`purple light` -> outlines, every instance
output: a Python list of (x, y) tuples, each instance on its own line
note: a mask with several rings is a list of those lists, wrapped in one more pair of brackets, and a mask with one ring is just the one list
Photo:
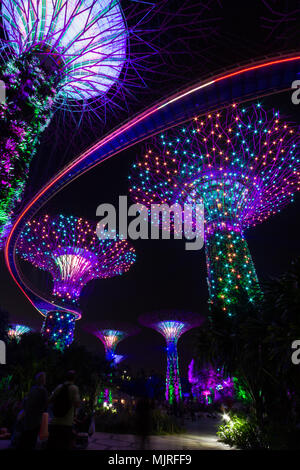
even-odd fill
[(115, 330), (103, 329), (105, 330), (98, 330), (94, 332), (94, 335), (98, 337), (101, 340), (104, 345), (105, 349), (105, 354), (107, 361), (111, 361), (115, 359), (115, 351), (118, 344), (121, 341), (127, 337), (127, 333), (123, 331)]
[(7, 332), (8, 335), (10, 339), (15, 339), (18, 343), (20, 340), (22, 335), (33, 331), (33, 329), (25, 325), (17, 324), (12, 324), (9, 328)]
[(105, 350), (105, 356), (108, 361), (113, 361), (114, 364), (116, 364), (122, 360), (124, 356), (119, 356), (115, 353), (117, 345), (123, 340), (129, 336), (135, 335), (140, 331), (139, 328), (133, 326), (124, 322), (112, 322), (104, 320), (96, 323), (85, 326), (85, 330), (100, 339), (104, 346)]
[(127, 44), (128, 34), (119, 1), (113, 0), (73, 0), (63, 1), (55, 0), (51, 1), (35, 0), (3, 0), (2, 5), (2, 11), (4, 27), (8, 37), (8, 41), (16, 55), (20, 56), (34, 49), (42, 55), (47, 56), (53, 61), (53, 66), (59, 67), (61, 76), (58, 96), (59, 100), (75, 100), (90, 99), (106, 94), (119, 78), (123, 67), (127, 59)]
[(42, 329), (42, 334), (46, 340), (48, 340), (53, 344), (54, 348), (62, 351), (66, 348), (70, 346), (73, 341), (74, 336), (75, 324), (76, 317), (72, 312), (59, 310), (57, 311), (50, 311), (45, 317)]
[(230, 316), (235, 315), (238, 309), (240, 292), (246, 294), (250, 303), (258, 303), (261, 298), (261, 291), (253, 262), (244, 235), (244, 230), (265, 220), (294, 200), (295, 193), (300, 189), (299, 127), (281, 119), (278, 111), (266, 110), (258, 103), (247, 107), (233, 105), (224, 110), (195, 118), (190, 122), (179, 128), (167, 131), (147, 147), (145, 155), (134, 164), (130, 180), (130, 191), (135, 202), (145, 204), (148, 208), (152, 204), (178, 204), (182, 207), (187, 203), (192, 204), (203, 202), (205, 210), (205, 242), (210, 300), (211, 305), (219, 303), (224, 313)]
[(77, 303), (83, 286), (93, 279), (98, 278), (104, 279), (123, 274), (128, 271), (135, 260), (134, 250), (126, 240), (99, 240), (95, 232), (96, 227), (84, 219), (71, 216), (68, 217), (61, 215), (53, 219), (46, 215), (40, 219), (35, 219), (29, 222), (20, 236), (18, 247), (18, 252), (23, 259), (29, 261), (37, 268), (48, 271), (52, 274), (54, 283), (53, 288), (53, 295), (65, 302)]
[[(95, 324), (90, 324), (85, 326), (85, 330), (100, 339), (104, 346), (105, 350), (105, 356), (106, 360), (110, 362), (112, 367), (115, 367), (123, 360), (124, 356), (122, 355), (117, 355), (115, 351), (118, 344), (123, 340), (129, 336), (137, 334), (140, 331), (139, 328), (132, 326), (124, 322), (118, 322), (102, 321)], [(111, 386), (104, 390), (104, 397), (105, 401), (111, 404), (112, 402), (112, 390)], [(113, 381), (112, 378), (112, 373), (110, 373), (108, 378), (111, 385)]]
[(188, 379), (191, 386), (193, 396), (199, 401), (203, 401), (202, 397), (204, 396), (206, 404), (217, 401), (221, 401), (225, 398), (232, 398), (234, 395), (234, 383), (232, 378), (225, 375), (222, 369), (215, 369), (210, 366), (199, 369), (196, 368), (194, 358), (189, 365), (188, 370)]

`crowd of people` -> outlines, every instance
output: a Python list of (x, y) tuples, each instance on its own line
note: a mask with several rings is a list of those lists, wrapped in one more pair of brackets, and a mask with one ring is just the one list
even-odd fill
[[(18, 414), (11, 440), (11, 448), (23, 450), (35, 450), (37, 446), (51, 450), (70, 450), (76, 448), (86, 448), (88, 444), (88, 437), (94, 432), (95, 424), (93, 418), (93, 413), (89, 413), (81, 400), (78, 386), (75, 384), (76, 376), (75, 371), (71, 370), (66, 373), (65, 381), (56, 387), (52, 394), (48, 394), (46, 386), (46, 372), (41, 372), (36, 375), (34, 384), (23, 402), (21, 410)], [(175, 400), (171, 405), (148, 398), (146, 393), (134, 400), (134, 408), (131, 414), (135, 419), (135, 433), (139, 441), (139, 448), (142, 450), (147, 448), (149, 443), (149, 436), (152, 430), (152, 416), (155, 408), (163, 415), (170, 415), (180, 428), (183, 428), (185, 419), (195, 421), (199, 410), (199, 405), (194, 400), (186, 398), (178, 404)]]

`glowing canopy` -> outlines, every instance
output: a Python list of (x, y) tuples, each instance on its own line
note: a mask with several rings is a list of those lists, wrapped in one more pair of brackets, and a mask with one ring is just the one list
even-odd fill
[(126, 59), (127, 39), (128, 35), (121, 8), (118, 0), (2, 0), (2, 15), (4, 27), (8, 37), (10, 45), (18, 56), (34, 48), (38, 51), (55, 59), (62, 72), (62, 79), (59, 87), (60, 93), (65, 98), (77, 100), (95, 98), (108, 92), (118, 79)]
[(41, 218), (31, 220), (21, 234), (18, 245), (18, 252), (22, 258), (28, 261), (38, 268), (50, 272), (54, 279), (53, 294), (64, 302), (69, 301), (77, 303), (83, 286), (91, 280), (97, 278), (109, 278), (127, 272), (135, 260), (134, 248), (125, 240), (113, 239), (99, 240), (96, 234), (96, 226), (82, 218), (60, 215), (54, 218), (45, 215)]

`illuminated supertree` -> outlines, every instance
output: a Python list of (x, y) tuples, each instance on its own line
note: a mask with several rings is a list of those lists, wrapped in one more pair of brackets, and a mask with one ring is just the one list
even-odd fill
[(9, 231), (13, 211), (22, 198), (30, 164), (41, 134), (48, 125), (56, 109), (76, 110), (81, 111), (89, 108), (94, 103), (99, 107), (116, 102), (118, 96), (122, 97), (124, 87), (137, 87), (140, 80), (138, 64), (158, 52), (146, 45), (142, 37), (143, 18), (139, 18), (133, 7), (129, 8), (123, 13), (119, 0), (3, 0), (1, 14), (3, 32), (0, 47), (3, 61), (0, 67), (0, 78), (6, 85), (6, 102), (0, 105), (0, 122), (1, 128), (0, 151), (0, 236), (5, 237)]
[[(87, 331), (95, 336), (100, 339), (104, 346), (105, 350), (105, 356), (106, 360), (110, 362), (114, 368), (123, 358), (123, 356), (117, 355), (115, 351), (117, 346), (120, 342), (128, 337), (139, 333), (140, 329), (137, 327), (128, 324), (124, 322), (119, 322), (101, 321), (94, 324), (86, 326), (86, 331)], [(112, 401), (112, 392), (111, 388), (105, 388), (103, 397), (106, 402), (111, 403)], [(110, 382), (112, 382), (112, 376), (110, 373)]]
[(75, 321), (81, 318), (81, 315), (78, 309), (66, 309), (42, 300), (35, 302), (35, 306), (44, 318), (43, 324), (41, 330), (42, 334), (46, 340), (53, 344), (55, 348), (62, 351), (69, 346), (73, 341), (74, 337)]
[(44, 313), (46, 318), (43, 330), (54, 342), (59, 336), (59, 344), (68, 344), (72, 341), (75, 322), (81, 316), (77, 313), (80, 294), (82, 289), (90, 280), (98, 278), (104, 279), (123, 274), (128, 271), (135, 260), (135, 252), (126, 240), (99, 240), (96, 234), (96, 228), (91, 223), (84, 219), (71, 216), (60, 215), (53, 218), (46, 215), (40, 218), (31, 220), (20, 235), (17, 251), (20, 256), (37, 268), (50, 272), (53, 278), (53, 302), (61, 302), (64, 307), (58, 309), (47, 306)]
[(192, 204), (203, 202), (205, 210), (205, 244), (210, 300), (211, 304), (218, 302), (225, 313), (232, 317), (239, 299), (243, 295), (251, 302), (259, 301), (261, 294), (257, 276), (244, 234), (245, 229), (265, 220), (293, 200), (295, 192), (300, 189), (299, 133), (296, 127), (281, 120), (278, 111), (266, 110), (258, 103), (246, 107), (233, 105), (225, 110), (198, 117), (180, 128), (163, 134), (148, 148), (144, 159), (133, 165), (130, 190), (135, 201), (149, 206), (153, 203)]
[(20, 341), (22, 335), (33, 331), (33, 329), (27, 325), (15, 323), (13, 323), (9, 325), (9, 328), (7, 332), (8, 336), (11, 340), (14, 339), (18, 342)]
[(177, 345), (179, 338), (187, 331), (202, 324), (204, 320), (200, 315), (188, 312), (166, 311), (162, 311), (151, 314), (144, 314), (139, 317), (139, 321), (143, 325), (154, 329), (163, 335), (166, 341), (167, 360), (166, 389), (165, 396), (167, 401), (171, 404), (175, 401), (179, 402), (182, 397), (178, 358)]

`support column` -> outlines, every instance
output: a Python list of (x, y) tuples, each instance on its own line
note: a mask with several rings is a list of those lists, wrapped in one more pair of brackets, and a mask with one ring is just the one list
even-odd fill
[(42, 329), (42, 333), (44, 337), (52, 343), (53, 343), (55, 348), (62, 351), (66, 348), (70, 346), (73, 341), (75, 326), (75, 318), (74, 314), (70, 312), (58, 311), (49, 311), (45, 317)]
[(178, 359), (177, 344), (177, 340), (168, 340), (167, 343), (167, 363), (166, 386), (166, 399), (171, 405), (175, 400), (177, 403), (182, 399), (181, 384), (179, 370)]
[(234, 310), (242, 296), (248, 298), (249, 302), (254, 303), (259, 300), (261, 292), (253, 261), (246, 241), (241, 231), (234, 229), (224, 228), (213, 230), (206, 229), (205, 251), (207, 266), (209, 295), (211, 305), (220, 302), (224, 313), (230, 316), (234, 315)]

